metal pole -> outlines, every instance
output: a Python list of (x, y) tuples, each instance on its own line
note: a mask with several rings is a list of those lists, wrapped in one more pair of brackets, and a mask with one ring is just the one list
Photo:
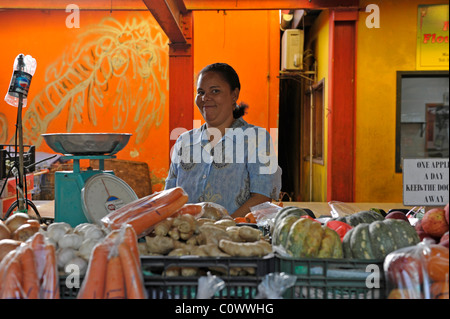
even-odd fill
[(24, 169), (23, 146), (23, 137), (22, 118), (23, 96), (19, 93), (18, 113), (17, 122), (17, 126), (19, 137), (19, 162), (18, 183), (17, 187), (18, 191), (18, 211), (25, 211), (25, 200), (26, 194), (24, 194), (23, 187), (24, 173), (25, 175)]

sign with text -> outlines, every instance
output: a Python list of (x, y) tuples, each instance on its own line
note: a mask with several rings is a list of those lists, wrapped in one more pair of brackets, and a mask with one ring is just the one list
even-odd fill
[(439, 159), (435, 158), (428, 158), (424, 159), (403, 159), (403, 202), (405, 206), (443, 206), (449, 202), (449, 158), (443, 158)]
[(449, 4), (444, 4), (442, 5), (418, 5), (417, 32), (417, 49), (416, 66), (418, 70), (425, 69), (448, 69), (449, 65), (449, 44), (448, 40), (449, 28)]

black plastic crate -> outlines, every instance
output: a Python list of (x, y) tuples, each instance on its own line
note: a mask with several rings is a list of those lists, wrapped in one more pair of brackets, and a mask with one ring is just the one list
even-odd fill
[(307, 259), (283, 257), (277, 255), (275, 258), (275, 271), (296, 275), (297, 279), (294, 286), (286, 291), (283, 297), (287, 299), (384, 299), (386, 296), (386, 291), (385, 278), (383, 268), (383, 260), (361, 260), (339, 259)]
[[(206, 276), (208, 272), (218, 277), (224, 281), (225, 287), (215, 294), (213, 298), (238, 299), (251, 299), (255, 297), (258, 292), (258, 285), (266, 274), (274, 271), (275, 262), (274, 257), (258, 258), (232, 257), (197, 257), (193, 256), (173, 257), (143, 256), (141, 258), (144, 277), (144, 284), (147, 290), (149, 299), (193, 299), (197, 298), (198, 280), (201, 276)], [(196, 269), (195, 275), (190, 275), (184, 276), (181, 274), (173, 276), (169, 274), (177, 269)]]
[[(193, 299), (197, 298), (198, 280), (201, 276), (205, 276), (209, 273), (217, 276), (224, 281), (225, 287), (214, 296), (214, 298), (241, 299), (251, 299), (255, 297), (258, 292), (258, 285), (266, 274), (274, 271), (275, 267), (274, 257), (255, 258), (235, 257), (206, 257), (186, 256), (178, 257), (156, 256), (141, 256), (141, 261), (144, 283), (149, 299)], [(70, 288), (71, 282), (66, 283), (67, 276), (60, 276), (60, 295), (62, 299), (72, 299), (77, 298), (78, 288)], [(174, 277), (168, 274), (175, 268), (196, 269), (196, 273), (188, 276), (179, 275)], [(80, 278), (81, 285), (83, 278)]]

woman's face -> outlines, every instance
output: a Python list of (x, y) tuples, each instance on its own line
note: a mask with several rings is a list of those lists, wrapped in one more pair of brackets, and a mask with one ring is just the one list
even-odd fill
[(237, 88), (232, 91), (229, 85), (222, 77), (219, 73), (210, 71), (202, 74), (200, 76), (197, 83), (197, 87), (196, 104), (200, 111), (208, 126), (208, 127), (225, 128), (230, 127), (234, 119), (233, 116), (233, 110), (237, 99), (239, 95), (239, 89)]

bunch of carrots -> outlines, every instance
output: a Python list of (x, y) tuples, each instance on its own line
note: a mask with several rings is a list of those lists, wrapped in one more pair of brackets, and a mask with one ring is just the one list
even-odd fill
[(59, 288), (59, 278), (57, 270), (55, 251), (55, 247), (46, 241), (44, 235), (38, 232), (33, 235), (30, 239), (14, 250), (9, 252), (3, 259), (0, 264), (0, 299), (60, 299)]
[[(152, 227), (161, 221), (171, 216), (186, 204), (188, 200), (188, 196), (180, 186), (175, 188), (169, 189), (154, 193), (127, 204), (105, 216), (102, 220), (103, 224), (108, 228), (113, 230), (121, 228), (125, 223), (131, 225), (134, 229), (138, 237), (144, 237), (152, 228)], [(192, 209), (201, 209), (197, 206)]]
[(124, 224), (121, 228), (110, 232), (103, 241), (96, 245), (92, 251), (87, 271), (77, 296), (78, 299), (146, 299), (146, 293), (143, 282), (140, 260), (137, 243), (137, 237), (135, 231), (131, 225)]

